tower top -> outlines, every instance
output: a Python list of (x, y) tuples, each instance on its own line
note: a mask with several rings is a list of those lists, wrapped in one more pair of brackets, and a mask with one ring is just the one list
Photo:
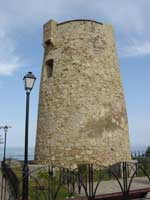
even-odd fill
[(86, 19), (75, 19), (66, 21), (59, 23), (52, 19), (50, 20), (44, 24), (43, 29), (43, 42), (44, 46), (49, 44), (53, 45), (55, 44), (55, 40), (57, 29), (59, 26), (67, 24), (76, 23), (76, 22), (81, 23), (79, 22), (83, 23), (81, 22), (86, 23), (92, 23), (100, 25), (110, 26), (111, 25), (106, 25), (100, 22), (94, 20)]
[(81, 21), (86, 22), (91, 22), (96, 23), (102, 25), (104, 24), (95, 20), (85, 19), (77, 19), (69, 20), (62, 22), (58, 23), (54, 20), (52, 19), (50, 20), (46, 23), (43, 25), (47, 25), (45, 24), (50, 23), (54, 22), (58, 25), (60, 25), (72, 22), (83, 22)]

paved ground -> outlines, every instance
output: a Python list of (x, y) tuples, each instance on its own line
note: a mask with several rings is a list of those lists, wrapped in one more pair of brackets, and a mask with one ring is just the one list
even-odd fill
[[(110, 180), (108, 181), (101, 181), (97, 189), (96, 195), (101, 194), (113, 193), (117, 192), (121, 192), (121, 189), (117, 181), (115, 180)], [(138, 178), (134, 178), (134, 179), (131, 186), (131, 190), (138, 189), (146, 188), (150, 188), (150, 183), (146, 177), (136, 177)], [(84, 191), (82, 187), (81, 194), (84, 195)], [(146, 199), (150, 199), (150, 194), (148, 194)], [(94, 188), (96, 187), (96, 183), (94, 183)], [(121, 183), (123, 182), (120, 179)]]
[[(111, 180), (109, 181), (102, 181), (99, 186), (97, 192), (97, 194), (114, 193), (112, 192), (121, 192), (121, 189), (117, 181), (115, 180)], [(131, 185), (131, 190), (138, 189), (146, 188), (150, 188), (150, 183), (146, 177), (140, 177), (142, 178), (137, 177), (136, 179), (135, 177)], [(121, 180), (120, 180), (122, 184), (123, 184)]]

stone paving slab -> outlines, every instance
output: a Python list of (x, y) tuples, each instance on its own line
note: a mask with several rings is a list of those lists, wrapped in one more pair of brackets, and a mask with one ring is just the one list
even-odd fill
[[(101, 181), (97, 189), (96, 195), (112, 193), (121, 192), (121, 189), (117, 181), (115, 180), (109, 180), (107, 181)], [(146, 188), (150, 188), (150, 183), (147, 177), (138, 177), (134, 178), (132, 183), (131, 186), (130, 190), (141, 189)], [(85, 193), (82, 187), (81, 191), (81, 195), (85, 196)], [(150, 194), (149, 192), (146, 198), (143, 199), (150, 199)], [(94, 183), (94, 188), (95, 188), (97, 183)], [(121, 184), (123, 184), (122, 180), (120, 179)], [(129, 179), (128, 182), (129, 184)]]

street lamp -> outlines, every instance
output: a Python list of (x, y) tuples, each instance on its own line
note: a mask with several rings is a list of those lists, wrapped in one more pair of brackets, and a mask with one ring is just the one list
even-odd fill
[(36, 78), (32, 73), (33, 72), (28, 72), (28, 74), (24, 76), (23, 81), (24, 79), (25, 84), (26, 96), (26, 110), (25, 127), (25, 141), (24, 154), (24, 158), (23, 175), (23, 186), (22, 190), (23, 194), (23, 200), (28, 200), (28, 171), (29, 173), (28, 164), (28, 135), (29, 119), (29, 105), (30, 93), (34, 85)]
[(3, 129), (4, 131), (4, 146), (3, 159), (3, 163), (5, 167), (6, 153), (6, 147), (7, 133), (9, 128), (10, 128), (12, 127), (6, 125), (4, 126), (0, 126), (0, 129)]
[(2, 173), (1, 186), (1, 193), (0, 191), (1, 195), (1, 200), (3, 197), (3, 191), (4, 193), (4, 199), (6, 199), (6, 179), (4, 179), (5, 175), (5, 167), (6, 153), (6, 142), (8, 129), (12, 127), (6, 125), (4, 126), (0, 126), (0, 129), (3, 129), (4, 131), (4, 142), (2, 143), (2, 137), (1, 140), (2, 145), (3, 143), (4, 145), (3, 158), (3, 162), (1, 164), (2, 168), (4, 173)]

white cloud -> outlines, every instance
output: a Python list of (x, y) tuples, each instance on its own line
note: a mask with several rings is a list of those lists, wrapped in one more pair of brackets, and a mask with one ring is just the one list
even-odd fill
[(12, 72), (14, 72), (21, 66), (20, 64), (20, 60), (18, 55), (16, 54), (15, 49), (15, 44), (11, 38), (9, 38), (9, 37), (4, 30), (1, 30), (0, 33), (0, 75), (10, 75), (14, 73)]
[(135, 41), (131, 42), (131, 44), (127, 45), (122, 46), (124, 47), (119, 48), (119, 53), (120, 57), (132, 57), (141, 56), (150, 55), (150, 41), (144, 42), (146, 41), (142, 42), (137, 41), (133, 40)]
[[(6, 0), (2, 4), (1, 8), (2, 8), (1, 16), (4, 21), (12, 27), (20, 26), (33, 25), (46, 22), (48, 19), (52, 18), (58, 20), (65, 20), (73, 18), (95, 18), (100, 21), (103, 20), (113, 24), (115, 26), (124, 29), (122, 30), (142, 31), (145, 27), (149, 21), (150, 16), (149, 11), (150, 2), (147, 0), (138, 0), (134, 1), (128, 0), (123, 1), (117, 0), (92, 0), (94, 1), (88, 0), (57, 0), (53, 1), (49, 0), (38, 0), (38, 4), (36, 0), (27, 0), (25, 1), (15, 0), (11, 3), (10, 1)], [(2, 9), (4, 5), (5, 9)]]
[[(120, 53), (121, 57), (136, 56), (140, 56), (149, 54), (149, 45), (150, 41), (149, 37), (150, 31), (149, 22), (150, 14), (149, 9), (150, 5), (150, 1), (146, 0), (135, 0), (137, 1), (129, 0), (122, 1), (118, 0), (75, 0), (57, 0), (53, 1), (49, 0), (30, 0), (23, 1), (17, 0), (11, 1), (6, 0), (1, 3), (0, 12), (0, 18), (1, 30), (5, 30), (5, 33), (2, 37), (0, 32), (0, 43), (1, 47), (0, 54), (0, 74), (10, 74), (14, 72), (17, 68), (21, 66), (19, 60), (19, 54), (15, 50), (15, 41), (17, 44), (18, 40), (14, 41), (15, 40), (11, 38), (11, 34), (19, 30), (21, 34), (32, 34), (32, 30), (36, 30), (37, 27), (42, 30), (42, 24), (50, 19), (54, 19), (59, 22), (74, 18), (87, 18), (92, 19), (106, 23), (111, 24), (115, 27), (115, 32), (117, 32), (117, 42), (121, 44)], [(136, 44), (128, 43), (128, 45), (124, 45), (126, 40), (130, 40), (132, 38), (138, 38), (140, 35), (141, 41), (147, 40), (147, 42)], [(9, 36), (5, 34), (9, 32)]]
[(0, 75), (12, 75), (19, 67), (18, 62), (17, 64), (17, 60), (10, 60), (8, 63), (7, 61), (4, 63), (0, 63)]
[[(125, 32), (132, 31), (136, 32), (143, 31), (145, 28), (146, 22), (148, 22), (148, 19), (146, 15), (150, 11), (146, 8), (150, 6), (150, 2), (144, 0), (142, 1), (138, 0), (134, 1), (128, 0), (124, 1), (116, 0), (108, 1), (110, 0), (101, 0), (97, 5), (95, 4), (97, 3), (93, 4), (98, 15), (98, 12), (100, 17), (106, 16), (105, 17), (105, 19), (109, 22), (113, 24), (116, 28), (122, 29), (122, 31), (127, 31)], [(98, 1), (95, 0), (95, 2), (98, 2)]]

